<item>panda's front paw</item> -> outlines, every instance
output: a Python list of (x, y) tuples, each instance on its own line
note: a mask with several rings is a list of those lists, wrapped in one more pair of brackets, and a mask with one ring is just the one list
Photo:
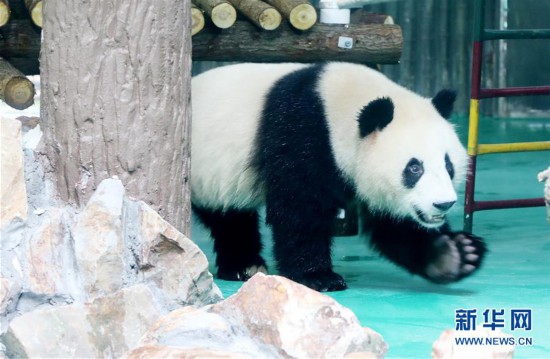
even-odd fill
[(433, 249), (433, 260), (426, 266), (425, 273), (426, 278), (436, 283), (443, 284), (457, 281), (474, 273), (480, 267), (486, 251), (486, 246), (481, 238), (466, 232), (444, 233), (435, 239)]
[(261, 273), (268, 274), (267, 267), (263, 258), (259, 257), (251, 264), (238, 269), (233, 268), (229, 268), (219, 267), (218, 270), (217, 276), (219, 279), (231, 281), (245, 281), (249, 279), (257, 273)]
[(320, 292), (335, 291), (339, 291), (344, 290), (348, 287), (343, 277), (338, 274), (331, 271), (317, 271), (315, 272), (304, 273), (287, 275), (284, 276), (294, 281), (304, 285), (310, 288)]

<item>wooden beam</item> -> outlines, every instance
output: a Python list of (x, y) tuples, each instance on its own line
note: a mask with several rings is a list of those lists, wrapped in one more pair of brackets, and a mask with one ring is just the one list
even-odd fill
[[(223, 31), (207, 27), (193, 38), (193, 60), (202, 61), (281, 62), (312, 62), (334, 60), (361, 63), (393, 64), (398, 63), (402, 52), (403, 40), (401, 28), (396, 25), (362, 24), (353, 24), (348, 27), (323, 24), (318, 24), (306, 32), (297, 32), (289, 24), (283, 23), (277, 30), (268, 32), (260, 31), (247, 21), (238, 21), (230, 28)], [(343, 48), (338, 46), (341, 36), (352, 40), (345, 43), (352, 48)]]
[(39, 56), (41, 43), (40, 34), (40, 30), (31, 24), (31, 20), (10, 20), (4, 27), (0, 28), (0, 54), (14, 66), (26, 75), (34, 75), (39, 73)]
[(270, 4), (280, 11), (290, 23), (293, 27), (299, 30), (308, 30), (317, 22), (317, 13), (315, 9), (308, 0), (265, 0)]
[(35, 92), (33, 83), (24, 76), (25, 75), (15, 68), (7, 61), (0, 57), (0, 99), (13, 108), (20, 110), (26, 109), (34, 103), (34, 96)]
[(0, 0), (0, 27), (6, 25), (10, 18), (10, 9), (9, 5), (6, 0)]
[(282, 20), (282, 16), (275, 8), (260, 0), (229, 0), (233, 6), (243, 14), (247, 18), (260, 28), (264, 30), (274, 30), (279, 27)]

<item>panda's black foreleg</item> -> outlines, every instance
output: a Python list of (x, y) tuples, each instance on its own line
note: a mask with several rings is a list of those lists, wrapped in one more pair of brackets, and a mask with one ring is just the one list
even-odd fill
[(345, 290), (347, 286), (343, 278), (333, 271), (331, 257), (331, 232), (333, 220), (336, 210), (325, 208), (306, 203), (302, 206), (296, 206), (296, 203), (279, 206), (268, 201), (267, 210), (267, 219), (272, 228), (274, 245), (274, 254), (277, 261), (279, 273), (284, 276), (318, 291), (332, 291)]
[(218, 268), (218, 278), (226, 280), (245, 281), (258, 272), (267, 273), (267, 266), (260, 254), (262, 247), (259, 230), (258, 215), (257, 211), (239, 210), (229, 210), (225, 211), (217, 210), (212, 210), (193, 206), (193, 210), (204, 225), (210, 229), (214, 242), (214, 249), (216, 253), (216, 264)]
[(450, 226), (446, 224), (437, 229), (428, 229), (421, 227), (413, 221), (387, 218), (378, 218), (373, 225), (371, 240), (373, 247), (386, 257), (413, 274), (417, 274), (433, 282), (442, 284), (458, 281), (474, 273), (480, 266), (486, 252), (486, 246), (481, 238), (466, 232), (454, 232), (450, 230)]

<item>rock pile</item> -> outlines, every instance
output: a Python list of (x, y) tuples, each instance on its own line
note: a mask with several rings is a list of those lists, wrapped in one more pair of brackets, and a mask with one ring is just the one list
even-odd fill
[(79, 213), (68, 207), (49, 207), (38, 212), (37, 224), (30, 227), (23, 222), (13, 222), (2, 230), (1, 304), (4, 327), (11, 318), (4, 340), (9, 352), (19, 357), (49, 356), (54, 357), (73, 356), (76, 350), (82, 356), (118, 357), (134, 346), (148, 327), (169, 311), (188, 305), (204, 306), (221, 300), (221, 293), (213, 282), (206, 258), (196, 245), (164, 220), (145, 203), (125, 198), (122, 183), (116, 179), (109, 179), (102, 182), (84, 209)]

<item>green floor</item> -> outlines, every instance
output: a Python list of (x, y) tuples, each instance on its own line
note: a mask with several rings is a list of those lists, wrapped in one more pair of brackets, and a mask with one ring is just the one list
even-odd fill
[[(516, 346), (516, 358), (550, 358), (550, 224), (546, 220), (545, 208), (477, 212), (474, 221), (474, 233), (485, 238), (490, 251), (481, 270), (474, 276), (460, 283), (446, 286), (433, 285), (420, 278), (413, 277), (391, 264), (381, 259), (367, 248), (364, 240), (356, 237), (336, 237), (333, 257), (336, 271), (344, 276), (349, 286), (349, 290), (329, 294), (340, 303), (352, 309), (363, 325), (368, 326), (382, 334), (389, 345), (388, 358), (429, 358), (432, 344), (444, 329), (455, 327), (455, 309), (477, 309), (477, 327), (483, 324), (482, 312), (486, 309), (505, 310), (505, 331), (519, 337), (532, 338), (533, 346)], [(542, 152), (490, 155), (478, 158), (477, 199), (505, 199), (542, 196), (543, 185), (537, 182), (536, 174), (550, 165), (550, 151)], [(504, 121), (486, 118), (481, 121), (480, 142), (518, 142), (550, 139), (550, 119), (516, 119)], [(532, 330), (510, 331), (510, 313), (511, 309), (532, 309)], [(206, 253), (211, 263), (211, 271), (215, 272), (211, 241), (204, 229), (193, 220), (192, 237)], [(241, 283), (216, 280), (225, 297), (239, 290)], [(451, 222), (458, 230), (462, 225), (462, 206), (455, 208)], [(273, 269), (268, 228), (263, 228), (266, 239), (265, 256)], [(466, 133), (466, 119), (458, 118), (459, 132)]]

